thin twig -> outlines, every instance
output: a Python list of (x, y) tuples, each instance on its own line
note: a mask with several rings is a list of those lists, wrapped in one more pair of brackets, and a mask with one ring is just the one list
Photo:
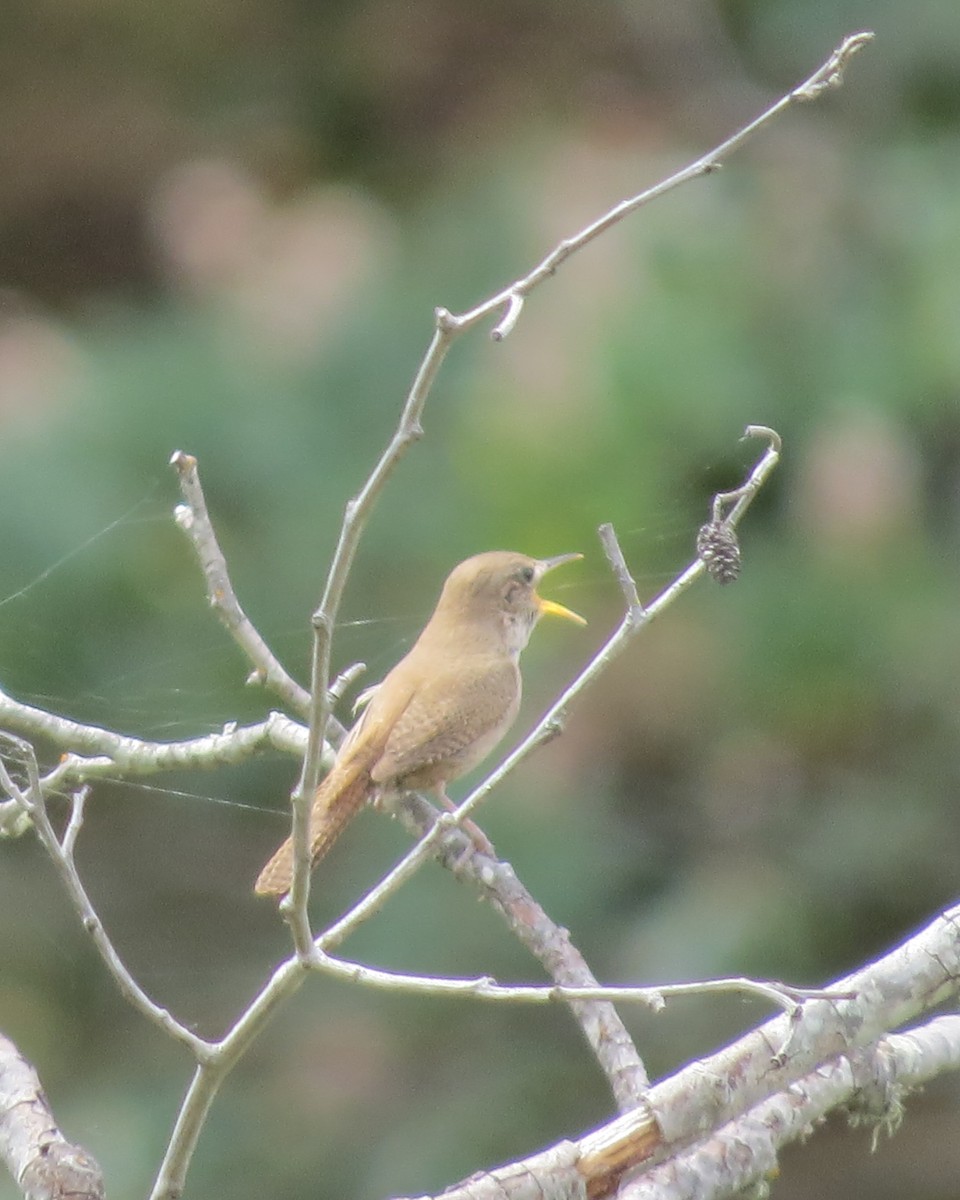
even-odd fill
[(359, 542), (373, 507), (394, 470), (410, 446), (422, 435), (421, 417), (426, 400), (455, 332), (444, 310), (437, 309), (434, 334), (406, 398), (396, 430), (360, 492), (347, 503), (335, 552), (319, 605), (312, 618), (314, 632), (311, 679), (308, 743), (301, 774), (292, 796), (293, 879), (285, 907), (299, 952), (309, 952), (309, 923), (306, 910), (310, 883), (308, 840), (310, 803), (318, 785), (325, 733), (330, 714), (328, 686), (334, 625)]
[(228, 1074), (262, 1031), (281, 1004), (296, 992), (306, 978), (307, 968), (298, 956), (280, 965), (225, 1037), (212, 1048), (205, 1061), (199, 1063), (177, 1115), (149, 1200), (180, 1200), (190, 1162), (212, 1103)]
[(561, 242), (531, 271), (467, 312), (450, 318), (458, 333), (506, 307), (506, 315), (493, 330), (494, 340), (502, 340), (512, 329), (519, 314), (518, 304), (536, 287), (552, 276), (563, 262), (621, 220), (643, 206), (688, 182), (716, 171), (727, 158), (751, 137), (782, 114), (790, 105), (818, 98), (827, 88), (836, 88), (842, 84), (844, 70), (853, 56), (873, 39), (873, 32), (861, 32), (847, 37), (824, 64), (805, 81), (766, 110), (762, 114), (694, 162), (668, 178), (620, 203), (582, 230)]
[(178, 1113), (175, 1124), (150, 1195), (150, 1200), (181, 1200), (186, 1166), (196, 1147), (198, 1138), (226, 1072), (218, 1060), (197, 1065)]
[(125, 998), (144, 1015), (170, 1036), (185, 1045), (199, 1061), (205, 1059), (210, 1046), (174, 1018), (170, 1012), (152, 1000), (132, 976), (114, 947), (82, 884), (73, 859), (73, 850), (82, 817), (82, 801), (75, 804), (63, 843), (59, 840), (47, 815), (39, 773), (33, 748), (21, 739), (3, 732), (2, 737), (16, 747), (26, 766), (29, 784), (23, 789), (13, 780), (4, 761), (0, 757), (0, 785), (7, 794), (17, 800), (29, 815), (36, 829), (39, 840), (50, 857), (81, 920), (106, 966)]
[(188, 537), (198, 559), (207, 587), (208, 600), (217, 616), (255, 668), (248, 681), (260, 683), (280, 696), (294, 711), (303, 716), (309, 711), (309, 694), (286, 672), (242, 609), (231, 582), (226, 562), (211, 522), (200, 482), (196, 457), (178, 450), (171, 456), (170, 463), (176, 470), (181, 492), (185, 502), (175, 510), (176, 523)]
[(362, 662), (356, 662), (342, 671), (330, 685), (328, 689), (331, 704), (339, 703), (343, 695), (352, 685), (367, 669), (366, 664)]
[(857, 997), (855, 992), (822, 988), (804, 989), (774, 981), (756, 980), (744, 977), (732, 977), (696, 982), (645, 987), (614, 985), (580, 986), (558, 985), (511, 985), (498, 983), (493, 977), (459, 978), (428, 976), (383, 970), (332, 956), (317, 948), (309, 961), (312, 969), (373, 989), (437, 996), (454, 996), (492, 1002), (532, 1004), (536, 1005), (579, 1000), (597, 1000), (642, 1004), (658, 1012), (664, 1008), (666, 999), (722, 993), (734, 993), (755, 996), (792, 1015), (801, 1004), (813, 1000), (851, 1000)]
[(516, 291), (511, 291), (507, 299), (504, 315), (491, 332), (491, 338), (495, 341), (501, 341), (511, 333), (521, 315), (524, 304), (524, 297)]
[(598, 533), (604, 552), (621, 589), (628, 613), (633, 613), (635, 619), (642, 617), (644, 610), (638, 594), (636, 583), (628, 567), (612, 523), (606, 523), (599, 526)]
[[(731, 524), (730, 518), (741, 514), (743, 510), (737, 507), (741, 501), (746, 500), (749, 504), (765, 480), (768, 469), (764, 457), (756, 466), (742, 485), (732, 491), (716, 493), (712, 502), (712, 519), (715, 524)], [(766, 426), (756, 425), (748, 425), (741, 440), (757, 437), (768, 440), (768, 453), (778, 459), (782, 451), (782, 439), (776, 431)], [(730, 507), (730, 513), (725, 515), (724, 510)]]
[(71, 811), (67, 827), (61, 839), (61, 851), (70, 862), (74, 862), (74, 857), (76, 842), (83, 824), (85, 802), (90, 790), (87, 786), (82, 786), (73, 793), (71, 800)]

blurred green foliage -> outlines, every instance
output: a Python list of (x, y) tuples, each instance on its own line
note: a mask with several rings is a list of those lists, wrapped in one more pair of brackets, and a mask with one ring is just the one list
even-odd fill
[[(344, 506), (380, 453), (429, 336), (434, 305), (465, 308), (528, 267), (559, 238), (717, 141), (814, 68), (843, 34), (867, 24), (878, 32), (841, 92), (790, 114), (714, 175), (639, 213), (566, 265), (529, 303), (512, 337), (497, 347), (476, 333), (456, 345), (429, 401), (424, 438), (401, 464), (363, 542), (338, 629), (337, 666), (362, 658), (375, 680), (404, 652), (453, 562), (484, 547), (587, 554), (551, 591), (591, 618), (587, 632), (543, 626), (527, 655), (527, 724), (619, 619), (619, 594), (599, 551), (594, 526), (613, 520), (645, 597), (686, 564), (713, 491), (736, 484), (759, 452), (737, 438), (749, 421), (775, 426), (785, 438), (784, 465), (743, 526), (744, 576), (728, 590), (704, 583), (653, 626), (572, 715), (566, 735), (530, 760), (489, 804), (483, 826), (604, 980), (653, 982), (742, 972), (819, 983), (879, 953), (955, 898), (960, 654), (957, 600), (960, 529), (960, 12), (955, 3), (731, 1), (708, 5), (389, 2), (153, 6), (131, 0), (85, 5), (9, 3), (0, 40), (8, 169), (0, 186), (0, 504), (0, 657), (3, 686), (21, 699), (133, 733), (173, 739), (265, 714), (272, 699), (242, 686), (247, 667), (210, 615), (189, 549), (174, 525), (173, 449), (195, 453), (241, 602), (292, 672), (306, 674), (310, 620)], [(318, 981), (285, 1010), (228, 1084), (205, 1131), (186, 1196), (417, 1195), (606, 1119), (611, 1101), (567, 1014), (369, 995)], [(276, 914), (249, 894), (258, 865), (282, 834), (295, 764), (275, 757), (229, 771), (94, 788), (80, 862), (109, 930), (145, 987), (208, 1035), (222, 1031), (288, 946)], [(112, 1196), (144, 1195), (186, 1081), (187, 1063), (115, 995), (31, 838), (0, 847), (0, 1025), (38, 1066), (63, 1127), (104, 1162)], [(389, 967), (524, 980), (540, 973), (487, 910), (440, 871), (428, 870), (346, 948), (352, 956)], [(950, 1195), (960, 1164), (937, 1123), (959, 1103), (950, 1080), (909, 1104), (905, 1129), (868, 1162), (866, 1139), (837, 1128), (790, 1157), (779, 1196)], [(757, 1006), (716, 999), (628, 1017), (652, 1071), (668, 1071), (758, 1020)], [(314, 896), (317, 922), (334, 917), (404, 849), (399, 829), (365, 815), (324, 867)], [(937, 1159), (925, 1192), (909, 1168)]]

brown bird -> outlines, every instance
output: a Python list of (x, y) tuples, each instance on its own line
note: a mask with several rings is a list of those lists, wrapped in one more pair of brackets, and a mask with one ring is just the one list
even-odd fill
[[(315, 793), (310, 822), (310, 863), (315, 866), (367, 800), (408, 790), (433, 790), (448, 809), (453, 808), (444, 787), (479, 763), (501, 739), (517, 714), (522, 693), (518, 660), (540, 616), (549, 612), (585, 624), (576, 613), (537, 594), (536, 586), (547, 570), (582, 557), (575, 553), (539, 560), (505, 550), (477, 555), (459, 564), (447, 578), (434, 612), (413, 647), (380, 683), (362, 695), (366, 708), (342, 744), (334, 765)], [(292, 842), (288, 838), (264, 867), (254, 887), (259, 895), (281, 895), (290, 890), (293, 870)]]

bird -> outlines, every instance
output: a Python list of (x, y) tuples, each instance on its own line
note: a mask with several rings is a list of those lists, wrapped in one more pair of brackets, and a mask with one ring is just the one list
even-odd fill
[[(308, 827), (311, 870), (320, 861), (365, 803), (412, 790), (432, 791), (448, 810), (454, 809), (445, 787), (480, 763), (503, 737), (518, 713), (521, 696), (519, 657), (541, 615), (553, 614), (585, 625), (585, 619), (558, 603), (538, 596), (537, 586), (546, 572), (583, 556), (575, 553), (537, 559), (512, 551), (491, 551), (472, 556), (455, 567), (445, 581), (435, 609), (412, 648), (381, 681), (361, 694), (362, 713), (341, 745), (333, 765), (315, 793)], [(290, 890), (293, 874), (293, 845), (289, 837), (264, 866), (254, 886), (257, 895), (281, 897)]]

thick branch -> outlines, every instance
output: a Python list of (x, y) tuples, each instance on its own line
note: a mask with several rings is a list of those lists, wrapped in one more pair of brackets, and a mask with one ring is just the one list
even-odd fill
[[(645, 1109), (623, 1115), (581, 1138), (477, 1178), (444, 1192), (444, 1200), (500, 1200), (504, 1180), (512, 1181), (511, 1200), (542, 1200), (543, 1195), (612, 1196), (625, 1172), (668, 1159), (712, 1133), (740, 1119), (757, 1105), (794, 1105), (798, 1080), (815, 1091), (817, 1104), (822, 1097), (809, 1077), (841, 1056), (854, 1056), (853, 1082), (862, 1092), (864, 1079), (856, 1070), (863, 1052), (889, 1031), (957, 993), (960, 986), (960, 907), (950, 910), (884, 958), (837, 982), (834, 989), (855, 994), (857, 999), (808, 1002), (797, 1020), (784, 1016), (770, 1021), (708, 1058), (691, 1064), (649, 1090)], [(957, 1042), (960, 1033), (953, 1018), (950, 1024), (931, 1023), (930, 1045), (908, 1052), (905, 1040), (886, 1039), (916, 1074), (955, 1067), (960, 1057)], [(835, 1093), (840, 1101), (849, 1097), (853, 1088)], [(804, 1122), (819, 1114), (815, 1106)], [(696, 1196), (713, 1194), (704, 1188)]]
[(98, 726), (84, 724), (15, 700), (0, 689), (0, 728), (33, 739), (47, 739), (62, 750), (70, 752), (46, 780), (51, 787), (106, 775), (146, 775), (183, 768), (211, 768), (240, 762), (270, 746), (288, 753), (303, 753), (305, 729), (281, 713), (271, 713), (264, 721), (248, 726), (230, 725), (220, 732), (174, 742), (155, 742), (124, 735)]
[[(851, 1124), (872, 1124), (874, 1146), (880, 1133), (893, 1134), (902, 1122), (904, 1095), (946, 1071), (960, 1069), (960, 1015), (941, 1017), (903, 1034), (888, 1035), (854, 1056), (838, 1056), (756, 1107), (742, 1117), (718, 1130), (714, 1135), (621, 1188), (617, 1200), (698, 1200), (707, 1195), (713, 1200), (735, 1195), (752, 1183), (777, 1171), (777, 1152), (786, 1144), (808, 1135), (817, 1122), (838, 1106), (848, 1105)], [(862, 1097), (870, 1096), (870, 1107), (865, 1110)]]
[(102, 1200), (104, 1193), (103, 1177), (98, 1164), (85, 1150), (69, 1142), (58, 1129), (36, 1072), (7, 1037), (0, 1033), (0, 1154), (26, 1200)]

